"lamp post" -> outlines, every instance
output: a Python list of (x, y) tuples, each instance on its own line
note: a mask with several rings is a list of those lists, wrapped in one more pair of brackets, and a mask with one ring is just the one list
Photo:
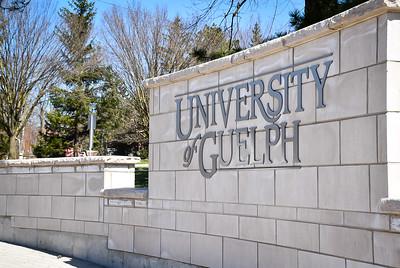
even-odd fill
[(88, 122), (89, 134), (89, 156), (93, 155), (92, 154), (93, 148), (93, 143), (94, 131), (96, 127), (96, 105), (95, 103), (91, 103), (90, 106), (89, 118)]

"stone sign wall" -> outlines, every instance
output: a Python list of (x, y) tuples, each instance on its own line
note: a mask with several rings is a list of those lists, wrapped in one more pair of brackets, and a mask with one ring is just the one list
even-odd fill
[(0, 169), (0, 239), (76, 256), (112, 267), (181, 267), (196, 266), (233, 268), (238, 267), (308, 268), (319, 267), (351, 268), (400, 267), (400, 211), (396, 209), (400, 195), (400, 6), (399, 0), (374, 0), (302, 30), (224, 58), (168, 75), (144, 81), (150, 92), (150, 168), (148, 199), (116, 191), (100, 191), (112, 184), (107, 179), (120, 177), (116, 174), (106, 175), (106, 163), (81, 162), (34, 164), (4, 162)]
[(371, 1), (345, 13), (280, 39), (275, 40), (219, 60), (146, 81), (151, 93), (150, 150), (152, 155), (149, 194), (150, 200), (163, 200), (163, 208), (176, 210), (166, 218), (174, 230), (175, 241), (179, 237), (182, 259), (198, 265), (220, 267), (369, 267), (373, 264), (400, 268), (400, 235), (396, 226), (396, 217), (382, 212), (379, 207), (382, 198), (398, 198), (400, 193), (400, 144), (398, 138), (400, 134), (400, 62), (400, 16), (397, 1)]

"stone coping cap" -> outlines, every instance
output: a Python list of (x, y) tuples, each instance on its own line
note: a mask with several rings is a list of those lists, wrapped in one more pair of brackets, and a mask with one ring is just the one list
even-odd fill
[(16, 166), (20, 167), (33, 166), (62, 166), (81, 165), (104, 164), (134, 164), (140, 162), (140, 157), (116, 156), (88, 156), (84, 157), (71, 157), (49, 158), (21, 159), (15, 160), (0, 160), (0, 168), (11, 167)]
[(388, 198), (382, 198), (379, 205), (379, 209), (383, 212), (391, 213), (396, 214), (400, 214), (400, 199)]
[(134, 188), (129, 187), (127, 188), (122, 188), (102, 189), (101, 191), (102, 195), (106, 198), (125, 199), (126, 199), (147, 200), (148, 192), (148, 188)]
[(364, 21), (368, 19), (391, 11), (396, 12), (400, 12), (400, 0), (371, 0), (352, 8), (332, 17), (281, 37), (225, 57), (221, 58), (172, 73), (144, 80), (144, 86), (147, 88), (152, 88), (188, 79), (224, 69), (245, 62), (269, 55), (316, 39), (357, 23)]

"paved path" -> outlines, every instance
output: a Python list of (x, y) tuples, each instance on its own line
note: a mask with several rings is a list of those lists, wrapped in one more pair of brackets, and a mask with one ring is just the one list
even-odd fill
[(103, 267), (94, 264), (83, 261), (78, 259), (67, 257), (63, 257), (59, 256), (55, 253), (50, 253), (32, 249), (7, 243), (0, 241), (0, 267), (3, 268), (74, 268), (72, 267), (81, 268), (101, 268)]

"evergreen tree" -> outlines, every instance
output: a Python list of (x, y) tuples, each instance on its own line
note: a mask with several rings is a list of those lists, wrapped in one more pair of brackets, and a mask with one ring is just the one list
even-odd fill
[(308, 26), (318, 22), (335, 15), (348, 9), (355, 6), (367, 1), (369, 0), (305, 0), (305, 7), (303, 12), (297, 9), (293, 11), (289, 14), (291, 18), (290, 21), (291, 26), (297, 30)]
[(94, 8), (94, 2), (87, 0), (74, 0), (69, 3), (70, 9), (62, 8), (59, 14), (63, 22), (61, 27), (56, 31), (63, 48), (63, 68), (61, 77), (63, 82), (61, 86), (53, 88), (49, 96), (50, 101), (53, 109), (47, 115), (45, 133), (41, 133), (39, 141), (34, 150), (35, 155), (39, 157), (52, 157), (63, 156), (65, 149), (73, 147), (75, 156), (87, 146), (87, 141), (89, 132), (88, 125), (89, 108), (91, 103), (95, 103), (97, 107), (98, 120), (97, 125), (97, 138), (95, 142), (95, 149), (104, 149), (104, 143), (108, 141), (107, 129), (110, 133), (117, 127), (113, 122), (121, 122), (114, 117), (118, 115), (119, 102), (118, 89), (118, 83), (115, 79), (112, 70), (101, 65), (98, 49), (92, 44), (91, 35), (95, 13)]
[(264, 42), (264, 39), (261, 32), (261, 28), (258, 22), (256, 22), (253, 27), (252, 29), (251, 46), (255, 46)]
[(232, 54), (241, 50), (239, 44), (239, 40), (233, 40), (232, 43), (233, 44), (231, 49), (229, 48), (230, 40), (226, 36), (223, 30), (219, 27), (214, 25), (210, 26), (206, 25), (196, 35), (195, 42), (195, 46), (192, 51), (192, 57), (199, 63), (219, 58), (228, 55)]

